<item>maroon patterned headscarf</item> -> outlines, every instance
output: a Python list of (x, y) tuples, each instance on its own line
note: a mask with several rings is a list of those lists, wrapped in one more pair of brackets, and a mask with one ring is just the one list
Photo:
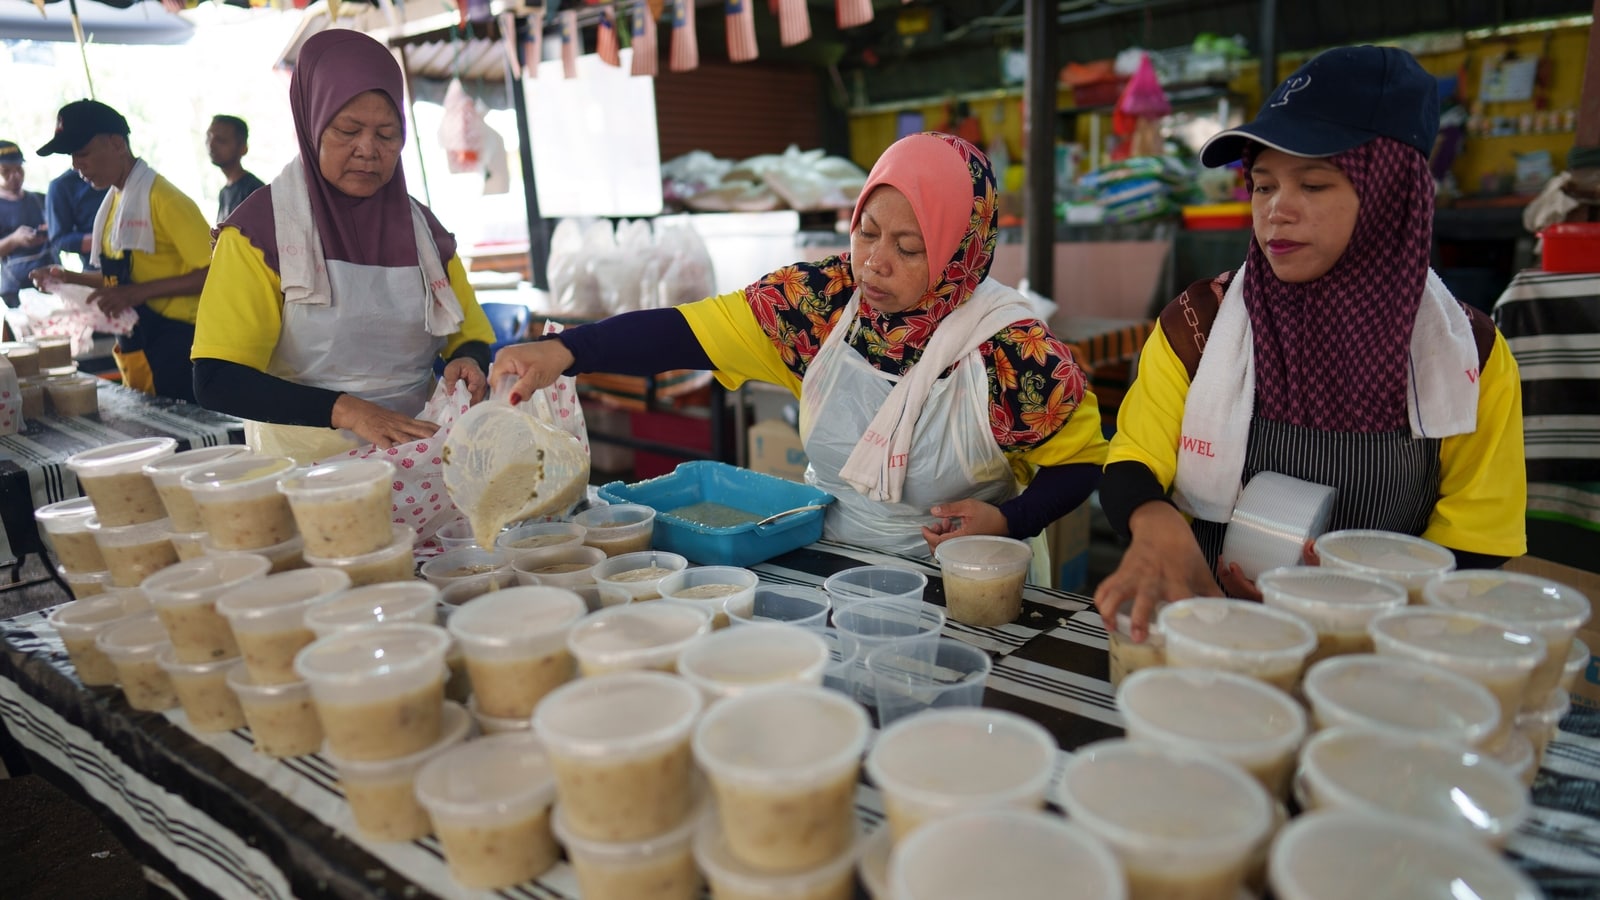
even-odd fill
[[(1279, 281), (1255, 239), (1249, 243), (1244, 295), (1253, 334), (1257, 414), (1271, 420), (1322, 430), (1373, 433), (1401, 430), (1408, 426), (1407, 391), (1411, 335), (1428, 273), (1435, 188), (1425, 159), (1416, 149), (1389, 138), (1380, 137), (1329, 158), (1352, 182), (1360, 202), (1355, 228), (1345, 252), (1329, 271), (1314, 281), (1295, 285)], [(1248, 174), (1261, 147), (1252, 143), (1244, 155), (1244, 171), (1252, 192), (1254, 185)]]

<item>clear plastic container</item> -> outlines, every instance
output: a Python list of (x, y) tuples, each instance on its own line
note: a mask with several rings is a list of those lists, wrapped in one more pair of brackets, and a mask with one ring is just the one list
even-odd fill
[[(890, 893), (898, 900), (966, 900), (979, 897), (1003, 897), (1009, 900), (1097, 900), (1126, 897), (1126, 881), (1116, 858), (1103, 841), (1079, 825), (1041, 814), (1011, 810), (972, 811), (928, 825), (897, 845), (889, 869)], [(1182, 895), (1172, 894), (1167, 900), (1177, 900)]]
[(1408, 594), (1404, 586), (1387, 579), (1361, 573), (1324, 567), (1288, 567), (1266, 571), (1256, 580), (1265, 605), (1297, 615), (1313, 627), (1317, 634), (1318, 644), (1306, 661), (1308, 667), (1325, 658), (1341, 655), (1372, 652), (1372, 641), (1366, 626), (1378, 615), (1408, 605)]
[(699, 691), (682, 679), (656, 672), (625, 672), (572, 682), (549, 694), (533, 713), (533, 729), (550, 754), (569, 832), (586, 840), (609, 842), (639, 841), (663, 835), (684, 824), (692, 809), (690, 734), (704, 704)]
[(1236, 766), (1208, 754), (1155, 745), (1106, 740), (1080, 748), (1063, 769), (1060, 798), (1071, 819), (1108, 844), (1123, 866), (1131, 900), (1236, 900), (1251, 854), (1272, 825), (1272, 801), (1258, 782)]
[(509, 583), (511, 556), (504, 552), (469, 548), (445, 553), (421, 565), (420, 573), (423, 578), (441, 589), (456, 581), (486, 574), (500, 574), (506, 576)]
[(865, 659), (866, 674), (870, 678), (880, 725), (886, 726), (904, 717), (918, 714), (926, 710), (980, 706), (993, 663), (989, 652), (953, 638), (939, 637), (930, 646), (918, 641), (889, 643), (873, 648)]
[(345, 760), (330, 751), (326, 754), (338, 773), (340, 786), (350, 807), (358, 832), (371, 841), (412, 841), (426, 836), (435, 830), (428, 811), (418, 796), (417, 784), (421, 770), (435, 760), (461, 746), (471, 735), (472, 717), (458, 704), (446, 701), (440, 717), (441, 734), (436, 742), (414, 753), (397, 759), (372, 761)]
[(380, 550), (391, 541), (391, 511), (393, 507), (394, 465), (381, 459), (345, 459), (324, 463), (281, 477), (276, 487), (286, 498), (308, 552), (323, 558), (346, 558)]
[(107, 571), (107, 566), (93, 533), (89, 528), (89, 522), (96, 518), (94, 506), (86, 496), (46, 505), (35, 510), (34, 516), (42, 534), (50, 545), (62, 570), (75, 574), (86, 574)]
[(890, 858), (893, 848), (893, 844), (888, 827), (883, 826), (862, 841), (857, 871), (859, 878), (869, 897), (873, 900), (892, 900), (888, 891), (888, 875)]
[(284, 758), (311, 754), (320, 750), (324, 742), (324, 735), (311, 697), (309, 685), (303, 681), (258, 686), (251, 678), (243, 662), (239, 662), (227, 671), (227, 684), (238, 699), (244, 717), (251, 731), (256, 751), (271, 757)]
[(695, 815), (685, 815), (681, 823), (659, 835), (631, 841), (599, 841), (584, 837), (574, 831), (565, 812), (567, 801), (562, 793), (562, 801), (553, 809), (552, 826), (555, 837), (565, 847), (583, 900), (698, 900), (702, 894), (701, 878), (692, 851), (692, 841), (699, 823)]
[(642, 669), (676, 672), (678, 656), (694, 639), (711, 631), (711, 619), (704, 609), (668, 601), (607, 607), (587, 617), (573, 627), (567, 636), (567, 646), (576, 660), (580, 674), (587, 676)]
[(602, 550), (610, 557), (650, 550), (656, 515), (655, 508), (638, 504), (613, 504), (583, 511), (574, 517), (573, 523), (586, 529), (584, 543)]
[(526, 584), (536, 580), (540, 585), (570, 589), (594, 585), (593, 567), (607, 558), (603, 551), (585, 545), (568, 543), (534, 550), (518, 551), (513, 558), (512, 568), (520, 582)]
[(147, 463), (142, 470), (154, 486), (172, 523), (172, 528), (179, 533), (201, 533), (204, 528), (198, 509), (191, 493), (179, 483), (184, 473), (249, 454), (248, 448), (238, 445), (219, 445), (188, 450)]
[(195, 532), (170, 532), (166, 535), (173, 547), (179, 561), (186, 561), (198, 558), (206, 554), (205, 542), (207, 537), (206, 533), (202, 531)]
[(412, 553), (418, 534), (411, 526), (395, 525), (391, 531), (392, 541), (387, 547), (369, 554), (347, 558), (325, 558), (308, 555), (303, 559), (309, 566), (341, 569), (348, 575), (355, 586), (392, 582), (408, 582), (414, 580), (416, 566)]
[(1305, 811), (1325, 808), (1352, 809), (1394, 815), (1409, 819), (1430, 830), (1455, 832), (1499, 849), (1527, 817), (1530, 806), (1525, 788), (1505, 765), (1457, 745), (1389, 731), (1337, 728), (1322, 731), (1306, 744), (1296, 779), (1296, 796)]
[(205, 553), (213, 555), (246, 552), (267, 558), (271, 564), (269, 573), (273, 574), (305, 568), (307, 564), (303, 554), (303, 542), (300, 536), (296, 535), (277, 545), (246, 551), (226, 550), (216, 545), (208, 533), (201, 538), (201, 544)]
[(475, 698), (468, 700), (467, 706), (478, 726), (479, 732), (484, 735), (491, 735), (531, 730), (531, 718), (526, 716), (518, 717), (499, 717), (486, 715), (476, 708)]
[(660, 583), (667, 576), (686, 569), (689, 563), (684, 556), (664, 551), (642, 551), (622, 554), (611, 554), (608, 559), (595, 565), (591, 571), (597, 585), (627, 592), (635, 602), (660, 598)]
[(777, 624), (759, 624), (703, 636), (689, 643), (678, 657), (677, 672), (702, 691), (708, 704), (758, 688), (779, 684), (820, 685), (829, 656), (828, 645), (812, 630)]
[(451, 641), (447, 632), (436, 626), (413, 624), (384, 624), (348, 630), (318, 639), (297, 654), (294, 669), (309, 683), (330, 751), (343, 759), (359, 761), (392, 759), (413, 754), (434, 743), (442, 735), (440, 722), (446, 673), (445, 657)]
[(1499, 723), (1483, 746), (1496, 749), (1513, 728), (1515, 715), (1521, 708), (1531, 674), (1547, 654), (1543, 638), (1514, 630), (1486, 617), (1436, 608), (1424, 607), (1386, 614), (1374, 620), (1370, 627), (1378, 655), (1403, 657), (1443, 668), (1478, 682), (1493, 694), (1500, 707)]
[(11, 364), (17, 376), (21, 378), (33, 377), (38, 375), (40, 369), (39, 350), (37, 346), (30, 342), (19, 341), (17, 342), (8, 342), (0, 346), (0, 350)]
[(69, 658), (76, 670), (80, 682), (87, 686), (105, 686), (115, 684), (117, 679), (116, 670), (111, 661), (95, 644), (96, 639), (105, 629), (129, 615), (121, 596), (103, 595), (66, 603), (50, 613), (48, 621), (61, 637)]
[(71, 350), (71, 338), (56, 336), (42, 336), (33, 338), (31, 342), (37, 350), (38, 364), (41, 370), (64, 367), (76, 367)]
[(169, 646), (158, 655), (158, 663), (167, 674), (186, 716), (190, 728), (197, 732), (208, 733), (227, 731), (245, 726), (246, 722), (236, 695), (229, 689), (226, 678), (227, 672), (239, 662), (238, 658), (216, 660), (199, 663), (183, 663), (178, 660)]
[(989, 709), (937, 710), (898, 721), (879, 735), (865, 761), (868, 775), (880, 791), (891, 835), (898, 842), (926, 823), (976, 810), (999, 809), (1034, 811), (1043, 809), (1057, 754), (1057, 742), (1042, 726), (1014, 713)]
[(855, 841), (835, 858), (812, 869), (790, 873), (773, 873), (744, 865), (732, 852), (716, 815), (707, 815), (701, 820), (694, 836), (693, 850), (695, 859), (708, 880), (713, 896), (721, 900), (852, 900), (854, 888), (853, 869), (858, 855), (859, 841)]
[(142, 470), (145, 464), (174, 454), (178, 442), (171, 438), (147, 438), (117, 443), (75, 454), (65, 461), (78, 480), (79, 485), (93, 503), (99, 520), (109, 528), (157, 521), (165, 517), (165, 509), (154, 486)]
[(1152, 610), (1145, 641), (1135, 642), (1132, 633), (1132, 609), (1135, 601), (1130, 599), (1118, 609), (1115, 617), (1116, 629), (1107, 635), (1109, 663), (1109, 682), (1115, 688), (1130, 674), (1148, 668), (1166, 666), (1166, 640), (1159, 628), (1159, 613), (1168, 604), (1160, 603)]
[(73, 573), (63, 570), (58, 567), (58, 571), (66, 582), (70, 592), (75, 599), (82, 599), (103, 594), (113, 589), (110, 572), (80, 573)]
[(1422, 587), (1431, 579), (1455, 569), (1455, 558), (1451, 551), (1439, 545), (1421, 538), (1398, 533), (1372, 530), (1344, 530), (1322, 534), (1313, 544), (1321, 566), (1362, 573), (1387, 579), (1400, 584), (1407, 589), (1410, 604), (1423, 603)]
[(159, 655), (170, 646), (165, 630), (153, 612), (125, 618), (106, 627), (96, 638), (96, 648), (109, 659), (116, 671), (117, 681), (129, 706), (137, 710), (160, 712), (178, 706), (178, 700), (169, 677), (158, 661)]
[(1537, 754), (1530, 739), (1522, 731), (1513, 730), (1505, 739), (1497, 750), (1493, 751), (1490, 755), (1515, 774), (1524, 786), (1531, 788), (1538, 772), (1539, 762)]
[(588, 531), (584, 526), (570, 522), (531, 522), (515, 526), (503, 531), (496, 539), (494, 548), (516, 557), (526, 551), (575, 544), (582, 545)]
[(305, 613), (310, 606), (349, 587), (349, 577), (340, 571), (328, 569), (303, 569), (273, 575), (228, 589), (216, 598), (216, 611), (228, 621), (254, 684), (268, 685), (298, 681), (293, 665), (295, 655), (317, 637), (304, 623)]
[(1482, 749), (1500, 724), (1500, 707), (1493, 694), (1477, 681), (1430, 664), (1392, 656), (1354, 655), (1322, 662), (1309, 669), (1302, 685), (1317, 729), (1345, 726), (1394, 731)]
[(854, 795), (862, 757), (871, 728), (864, 710), (850, 699), (819, 687), (781, 685), (723, 700), (706, 712), (693, 734), (694, 757), (711, 785), (732, 855), (745, 865), (769, 871), (798, 871), (819, 867), (847, 850), (854, 841)]
[(831, 576), (824, 581), (823, 587), (836, 609), (842, 609), (851, 604), (865, 599), (893, 599), (922, 602), (928, 581), (927, 576), (919, 571), (891, 566), (868, 565), (846, 569)]
[(249, 551), (281, 544), (298, 534), (296, 525), (286, 497), (277, 488), (279, 480), (294, 471), (295, 461), (287, 457), (251, 455), (229, 459), (185, 472), (180, 478), (180, 485), (190, 492), (199, 510), (204, 530), (209, 533), (211, 544), (219, 549)]
[(843, 646), (844, 654), (853, 660), (849, 678), (856, 699), (866, 705), (876, 705), (876, 687), (872, 673), (866, 669), (866, 659), (873, 650), (891, 643), (902, 644), (909, 655), (931, 666), (937, 653), (938, 641), (946, 620), (945, 609), (920, 601), (882, 598), (857, 600), (841, 607), (835, 596), (834, 625)]
[(153, 611), (153, 607), (143, 590), (135, 588), (120, 588), (108, 587), (104, 592), (104, 596), (111, 596), (120, 599), (126, 612), (131, 615)]
[(1032, 549), (1027, 543), (1007, 537), (991, 536), (967, 536), (944, 541), (935, 549), (934, 556), (939, 563), (947, 613), (955, 621), (974, 626), (998, 626), (1012, 622), (1020, 615), (1023, 590), (1032, 556)]
[(1208, 668), (1234, 672), (1255, 678), (1287, 692), (1293, 690), (1303, 672), (1306, 660), (1317, 645), (1317, 633), (1298, 616), (1252, 602), (1215, 598), (1193, 598), (1173, 603), (1162, 609), (1157, 621), (1166, 641), (1166, 664), (1176, 668)]
[(1284, 829), (1272, 849), (1269, 880), (1277, 900), (1420, 900), (1424, 898), (1495, 898), (1499, 900), (1538, 900), (1542, 895), (1525, 876), (1491, 850), (1462, 836), (1423, 829), (1407, 819), (1341, 809), (1302, 815)]
[(1495, 570), (1464, 570), (1442, 576), (1424, 586), (1424, 596), (1428, 605), (1487, 616), (1517, 631), (1538, 634), (1546, 643), (1545, 656), (1530, 676), (1523, 702), (1524, 707), (1540, 706), (1558, 688), (1576, 632), (1590, 619), (1590, 601), (1575, 589), (1551, 580), (1525, 574)]
[(1591, 650), (1588, 645), (1576, 637), (1572, 643), (1560, 682), (1560, 688), (1570, 694), (1574, 689), (1590, 664)]
[(458, 519), (440, 528), (433, 537), (446, 552), (453, 550), (476, 547), (475, 538), (471, 530), (470, 522), (464, 519)]
[(479, 713), (496, 717), (527, 718), (541, 699), (574, 676), (574, 662), (565, 640), (574, 623), (588, 612), (585, 603), (575, 593), (557, 588), (526, 586), (499, 591), (470, 601), (452, 615), (447, 627), (463, 653)]
[[(447, 624), (449, 616), (462, 606), (471, 601), (487, 594), (518, 585), (515, 575), (509, 570), (496, 570), (490, 572), (452, 580), (440, 590), (441, 614)], [(535, 582), (526, 586), (538, 586)]]
[(61, 378), (50, 378), (45, 381), (44, 388), (49, 401), (57, 416), (66, 417), (77, 417), (93, 415), (99, 413), (98, 390), (101, 379), (91, 375), (74, 375)]
[(680, 570), (663, 577), (656, 586), (661, 598), (703, 606), (713, 616), (713, 629), (724, 629), (730, 623), (726, 608), (744, 609), (752, 606), (755, 590), (759, 584), (759, 577), (749, 569), (727, 566), (700, 566)]
[(745, 608), (729, 608), (726, 603), (723, 609), (732, 625), (760, 623), (777, 623), (818, 630), (826, 627), (832, 604), (828, 594), (818, 589), (792, 585), (758, 585), (752, 595), (750, 605)]
[(19, 381), (19, 392), (21, 399), (21, 410), (24, 420), (31, 420), (40, 418), (46, 415), (45, 390), (45, 379), (41, 377), (21, 377)]
[(1516, 716), (1515, 724), (1517, 729), (1533, 746), (1536, 766), (1541, 765), (1549, 742), (1554, 739), (1561, 721), (1571, 709), (1570, 694), (1558, 688), (1549, 696), (1544, 705), (1534, 709), (1525, 709)]
[(1286, 798), (1297, 752), (1307, 733), (1306, 717), (1299, 704), (1283, 692), (1252, 678), (1224, 671), (1185, 669), (1152, 669), (1131, 675), (1117, 691), (1117, 706), (1124, 718), (1128, 739), (1135, 743), (1150, 743), (1211, 754), (1240, 766), (1255, 778), (1275, 799)]
[(113, 584), (118, 587), (138, 587), (149, 576), (179, 561), (175, 549), (168, 538), (168, 520), (162, 519), (150, 523), (116, 527), (107, 526), (97, 518), (90, 518), (88, 528), (100, 550)]
[(241, 654), (230, 625), (217, 611), (216, 602), (225, 593), (233, 588), (258, 580), (265, 576), (270, 565), (264, 557), (241, 553), (206, 557), (173, 565), (147, 579), (142, 587), (170, 637), (178, 662), (201, 663), (236, 657)]
[(426, 582), (410, 581), (357, 586), (319, 600), (306, 608), (303, 618), (304, 624), (319, 638), (356, 627), (377, 624), (412, 624), (433, 625), (439, 622), (439, 590)]
[(416, 777), (416, 795), (430, 815), (451, 873), (458, 883), (474, 888), (496, 888), (511, 886), (544, 873), (560, 856), (550, 827), (550, 809), (555, 797), (555, 783), (549, 759), (537, 737), (528, 733), (490, 736), (448, 749), (421, 768)]

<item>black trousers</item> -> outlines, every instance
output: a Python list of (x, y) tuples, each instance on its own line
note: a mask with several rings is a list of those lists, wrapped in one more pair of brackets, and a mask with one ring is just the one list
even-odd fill
[(117, 350), (125, 356), (142, 352), (151, 373), (155, 395), (194, 402), (193, 369), (190, 356), (195, 333), (195, 325), (164, 317), (142, 305), (135, 308), (139, 320), (132, 333), (118, 338)]

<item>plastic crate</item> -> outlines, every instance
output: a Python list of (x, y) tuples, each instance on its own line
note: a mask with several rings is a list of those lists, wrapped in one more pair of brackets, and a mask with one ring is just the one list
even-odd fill
[(693, 461), (680, 464), (672, 473), (633, 484), (613, 482), (599, 488), (599, 496), (608, 502), (641, 504), (657, 509), (652, 547), (680, 554), (698, 564), (748, 567), (821, 539), (825, 510), (809, 510), (760, 527), (752, 523), (715, 528), (672, 515), (668, 511), (702, 502), (718, 503), (762, 518), (801, 506), (832, 503), (834, 496), (813, 487), (715, 461)]
[(1600, 272), (1600, 223), (1558, 223), (1545, 228), (1540, 234), (1543, 239), (1542, 268), (1548, 272), (1564, 272), (1591, 273)]

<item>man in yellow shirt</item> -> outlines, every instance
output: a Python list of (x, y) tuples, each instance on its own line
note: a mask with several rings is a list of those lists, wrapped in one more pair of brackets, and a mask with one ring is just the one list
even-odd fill
[(139, 318), (131, 334), (119, 337), (115, 354), (125, 384), (150, 394), (194, 401), (190, 354), (199, 299), (210, 262), (210, 228), (198, 205), (130, 152), (128, 123), (115, 109), (90, 99), (67, 104), (59, 111), (54, 139), (38, 150), (40, 155), (71, 154), (74, 171), (98, 190), (110, 189), (96, 217), (91, 263), (100, 267), (99, 273), (69, 273), (54, 265), (32, 273), (41, 286), (56, 281), (96, 287), (89, 299), (110, 316), (132, 308)]

